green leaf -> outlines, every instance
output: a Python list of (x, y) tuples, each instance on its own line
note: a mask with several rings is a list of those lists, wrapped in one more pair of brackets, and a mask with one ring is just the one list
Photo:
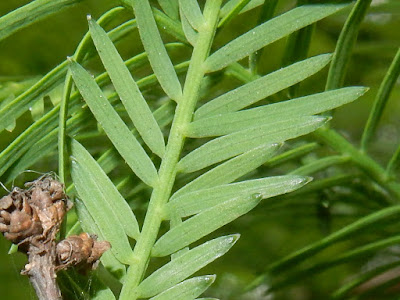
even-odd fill
[[(175, 39), (182, 42), (186, 43), (187, 41), (185, 38), (184, 31), (183, 33), (181, 22), (177, 21), (179, 20), (172, 19), (159, 10), (153, 7), (153, 11), (154, 17), (160, 29), (162, 29), (162, 32), (167, 34), (171, 36)], [(123, 1), (127, 1), (131, 2), (131, 0), (121, 0)]]
[[(56, 142), (57, 138), (58, 128), (56, 128), (47, 133), (46, 131), (42, 131), (47, 135), (38, 140), (34, 140), (24, 145), (24, 147), (20, 150), (26, 150), (8, 169), (6, 182), (10, 182), (16, 178), (20, 174), (52, 152), (57, 148)], [(75, 114), (68, 120), (67, 124), (68, 128), (68, 134), (73, 136), (82, 130), (85, 130), (91, 123), (88, 117), (88, 115), (83, 112)], [(50, 124), (47, 126), (47, 130), (51, 129), (53, 124)], [(11, 151), (10, 155), (13, 155)], [(41, 128), (39, 126), (39, 131)]]
[(275, 124), (280, 126), (271, 129), (270, 124), (251, 128), (233, 133), (225, 136), (214, 139), (191, 152), (183, 158), (180, 166), (188, 166), (198, 159), (204, 159), (212, 153), (212, 157), (207, 159), (207, 165), (220, 161), (251, 150), (262, 145), (273, 143), (280, 143), (286, 140), (294, 138), (308, 133), (323, 125), (329, 119), (324, 117), (311, 117), (302, 117)]
[(81, 0), (38, 0), (30, 2), (26, 5), (12, 11), (6, 15), (0, 18), (0, 41), (7, 37), (19, 30), (36, 22), (48, 16), (53, 14), (81, 1)]
[(116, 299), (114, 295), (110, 289), (111, 288), (104, 288), (100, 290), (99, 290), (94, 294), (96, 295), (91, 296), (90, 299), (95, 300), (111, 300)]
[[(24, 113), (38, 100), (49, 94), (54, 89), (59, 86), (67, 72), (68, 68), (68, 62), (65, 61), (49, 72), (35, 84), (8, 104), (0, 109), (0, 132), (6, 128), (16, 120), (20, 116)], [(121, 38), (131, 31), (134, 28), (136, 28), (135, 22), (131, 20), (117, 27), (109, 32), (110, 38), (115, 41)], [(85, 59), (88, 59), (93, 55), (95, 51), (90, 51), (91, 46), (90, 43), (83, 42), (89, 39), (84, 38), (82, 43), (80, 45), (82, 53), (88, 51), (88, 54)]]
[(47, 131), (52, 123), (56, 124), (57, 120), (55, 115), (53, 114), (52, 118), (42, 118), (29, 127), (21, 134), (10, 143), (0, 154), (0, 174), (4, 174), (4, 173), (13, 163), (36, 143), (40, 139), (47, 134)]
[(175, 299), (184, 300), (190, 300), (194, 299), (203, 293), (215, 280), (216, 276), (214, 275), (206, 275), (192, 278), (184, 281), (154, 297), (150, 298), (150, 300), (171, 300)]
[(181, 195), (182, 196), (172, 197), (165, 207), (166, 212), (170, 215), (185, 217), (199, 213), (235, 197), (240, 198), (247, 198), (254, 194), (259, 194), (264, 199), (289, 192), (297, 189), (306, 183), (304, 177), (290, 175), (286, 176), (278, 176), (259, 179), (251, 180), (230, 184), (219, 185), (215, 187), (203, 189)]
[(167, 15), (171, 18), (176, 20), (179, 19), (179, 1), (177, 0), (157, 0), (160, 6)]
[(62, 81), (67, 71), (67, 62), (63, 62), (47, 74), (35, 84), (30, 88), (0, 109), (0, 132), (6, 128), (16, 120), (20, 116), (24, 113), (37, 101), (41, 99), (53, 89), (59, 85)]
[(29, 110), (30, 110), (32, 117), (33, 120), (36, 121), (40, 119), (44, 114), (44, 99), (42, 98), (37, 101), (31, 106)]
[[(58, 135), (58, 173), (61, 182), (65, 182), (65, 178), (67, 177), (68, 151), (66, 144), (66, 123), (68, 118), (69, 104), (71, 96), (73, 84), (73, 79), (69, 71), (66, 76), (63, 88), (62, 97), (60, 103)], [(87, 45), (89, 44), (88, 40), (90, 39), (90, 32), (87, 32), (79, 44), (74, 54), (74, 59), (81, 64), (87, 54)], [(116, 7), (108, 11), (99, 18), (99, 23), (103, 26), (110, 24), (111, 21), (116, 19), (118, 13), (124, 10), (122, 7)]]
[(387, 222), (388, 218), (393, 217), (399, 218), (400, 210), (400, 206), (396, 206), (388, 207), (376, 212), (361, 218), (358, 220), (327, 236), (314, 243), (307, 246), (291, 254), (270, 266), (269, 271), (276, 273), (280, 272), (292, 265), (294, 265), (314, 255), (320, 251), (340, 241), (353, 236), (357, 233), (369, 231), (371, 227), (376, 227), (379, 222)]
[(198, 33), (194, 30), (188, 21), (185, 15), (182, 11), (182, 9), (180, 9), (180, 14), (181, 18), (182, 28), (184, 32), (185, 36), (191, 45), (194, 46), (196, 43), (198, 37)]
[[(185, 247), (225, 225), (229, 223), (253, 209), (264, 197), (263, 191), (249, 194), (243, 191), (243, 194), (231, 195), (225, 202), (222, 198), (220, 203), (207, 209), (192, 217), (180, 224), (175, 226), (162, 236), (159, 239), (155, 244), (152, 251), (152, 256), (165, 256), (175, 252)], [(304, 177), (289, 177), (286, 182), (290, 188), (288, 190), (294, 190), (309, 182), (309, 179)], [(280, 187), (280, 192), (278, 189), (278, 194), (285, 192), (285, 188)], [(261, 190), (259, 187), (254, 190)], [(200, 198), (195, 200), (201, 201)]]
[[(74, 204), (76, 208), (77, 214), (78, 214), (79, 222), (83, 230), (88, 233), (97, 235), (99, 240), (106, 240), (102, 232), (97, 225), (95, 221), (88, 211), (84, 203), (80, 199), (75, 199)], [(122, 280), (126, 273), (126, 269), (124, 264), (122, 264), (114, 255), (112, 250), (104, 252), (100, 259), (100, 260), (104, 267), (110, 272), (118, 279)]]
[[(56, 138), (57, 131), (59, 106), (57, 105), (36, 122), (31, 125), (6, 148), (0, 154), (0, 174), (2, 174), (11, 167), (12, 171), (8, 173), (6, 183), (10, 182), (22, 171), (27, 169), (40, 158), (48, 154), (57, 147)], [(81, 97), (79, 92), (74, 92), (70, 98), (69, 112), (72, 114), (83, 110), (79, 102)], [(160, 127), (165, 126), (171, 120), (174, 110), (174, 106), (170, 100), (167, 110), (162, 110), (168, 114), (164, 116), (159, 120), (155, 111), (154, 115)], [(126, 65), (130, 68), (134, 68), (142, 65), (146, 60), (146, 55), (142, 53), (126, 61)], [(137, 82), (139, 87), (149, 86), (156, 83), (155, 77), (153, 74), (141, 79)], [(109, 84), (110, 80), (105, 72), (96, 77), (96, 81), (99, 86), (103, 86)], [(74, 135), (75, 125), (74, 120), (69, 119), (68, 124), (69, 135)], [(109, 101), (113, 101), (118, 99), (118, 95), (114, 93), (109, 97)], [(180, 44), (169, 44), (167, 48), (175, 49)], [(42, 152), (37, 155), (36, 150), (40, 152), (40, 147)], [(181, 63), (177, 68), (181, 68)], [(30, 154), (34, 155), (33, 159)], [(114, 36), (114, 34), (109, 35)]]
[(91, 181), (99, 189), (96, 193), (99, 198), (99, 203), (102, 199), (108, 211), (114, 213), (115, 216), (118, 216), (118, 221), (124, 229), (125, 233), (132, 238), (137, 239), (140, 233), (138, 224), (135, 216), (128, 204), (103, 170), (86, 149), (74, 139), (71, 146), (72, 154), (78, 164), (84, 169), (88, 176), (85, 180)]
[[(220, 17), (223, 18), (227, 16), (237, 5), (243, 1), (244, 0), (229, 0), (231, 1), (227, 1), (223, 7), (221, 9), (220, 13)], [(240, 12), (240, 14), (252, 9), (261, 5), (266, 1), (264, 0), (250, 0), (250, 1)]]
[(160, 268), (153, 273), (141, 282), (138, 288), (141, 297), (151, 297), (173, 286), (182, 281), (227, 252), (236, 242), (240, 236), (236, 234), (237, 235), (232, 235), (220, 237), (207, 242), (188, 251)]
[[(175, 106), (172, 99), (164, 104), (154, 111), (154, 116), (157, 122), (161, 128), (163, 128), (172, 122)], [(104, 171), (108, 173), (117, 168), (120, 161), (118, 158), (119, 157), (117, 152), (113, 147), (102, 154), (97, 161)], [(136, 129), (131, 132), (135, 134)]]
[(362, 87), (349, 87), (336, 90), (315, 94), (273, 104), (258, 107), (246, 110), (218, 115), (204, 118), (195, 121), (189, 124), (187, 128), (187, 136), (192, 137), (198, 137), (215, 136), (227, 134), (254, 127), (258, 127), (261, 124), (273, 124), (282, 121), (282, 126), (285, 121), (290, 121), (295, 118), (302, 118), (302, 116), (309, 116), (320, 113), (353, 101), (363, 95), (369, 89)]
[(138, 177), (150, 186), (154, 185), (158, 177), (157, 172), (151, 160), (142, 147), (119, 116), (115, 111), (99, 87), (91, 76), (80, 65), (71, 60), (70, 65), (71, 72), (75, 83), (86, 102), (99, 123), (100, 123), (107, 135), (118, 151)]
[(320, 4), (322, 5), (308, 5), (295, 8), (290, 11), (260, 25), (230, 42), (226, 45), (212, 54), (205, 62), (205, 69), (209, 72), (220, 70), (230, 64), (243, 58), (267, 45), (284, 37), (297, 30), (320, 20), (346, 7), (347, 5)]
[(181, 8), (185, 16), (190, 24), (194, 29), (199, 30), (199, 29), (205, 21), (202, 13), (199, 6), (198, 2), (195, 0), (179, 0), (180, 10)]
[(330, 60), (331, 56), (330, 54), (324, 54), (322, 55), (316, 56), (291, 65), (264, 76), (218, 97), (205, 104), (196, 111), (195, 115), (195, 119), (199, 119), (204, 117), (208, 117), (213, 115), (236, 111), (255, 103), (286, 88), (287, 88), (309, 77), (317, 72), (327, 65)]
[[(239, 2), (235, 3), (235, 7), (234, 5), (229, 12), (222, 18), (218, 25), (218, 27), (221, 27), (225, 25), (231, 21), (234, 17), (240, 13), (240, 11), (252, 0), (240, 0)], [(221, 12), (222, 14), (222, 10), (221, 8)]]
[(327, 259), (320, 262), (315, 263), (308, 267), (300, 271), (291, 273), (291, 274), (272, 286), (271, 285), (271, 289), (276, 290), (288, 285), (289, 284), (298, 281), (299, 278), (308, 278), (324, 271), (332, 268), (341, 264), (358, 261), (361, 261), (369, 258), (380, 250), (384, 249), (397, 244), (400, 242), (400, 236), (398, 235), (392, 237), (376, 241), (348, 251)]
[(121, 211), (116, 214), (110, 208), (109, 201), (112, 199), (106, 199), (100, 187), (100, 185), (104, 183), (98, 181), (96, 173), (91, 173), (92, 170), (88, 169), (85, 161), (87, 158), (86, 151), (77, 141), (72, 141), (72, 178), (79, 195), (102, 234), (105, 239), (110, 242), (112, 246), (111, 250), (119, 261), (126, 264), (130, 264), (132, 261), (132, 255), (133, 253), (131, 248), (123, 226), (121, 223), (120, 216), (123, 212)]
[(136, 18), (138, 24), (140, 36), (144, 47), (148, 55), (153, 70), (159, 81), (161, 86), (168, 96), (175, 101), (179, 101), (182, 95), (182, 91), (180, 83), (171, 61), (167, 53), (160, 35), (152, 13), (151, 7), (148, 0), (132, 0)]
[(221, 164), (200, 176), (179, 190), (174, 195), (173, 197), (197, 190), (224, 184), (229, 183), (254, 170), (260, 166), (276, 153), (280, 146), (279, 144), (263, 144), (254, 149), (250, 150)]
[[(400, 263), (397, 259), (396, 261), (377, 266), (363, 273), (357, 277), (352, 278), (344, 284), (336, 291), (331, 295), (331, 300), (347, 299), (351, 298), (350, 297), (350, 291), (374, 278), (378, 278), (381, 275), (381, 278), (386, 277), (389, 272), (399, 266)], [(384, 284), (391, 280), (389, 279), (382, 283), (378, 280), (378, 284)], [(371, 288), (373, 291), (378, 286), (373, 285)], [(368, 290), (363, 292), (365, 293), (369, 291)], [(396, 276), (393, 278), (397, 280)], [(382, 276), (384, 273), (386, 276)], [(393, 287), (395, 284), (393, 282)]]
[(100, 57), (123, 104), (134, 125), (145, 142), (153, 152), (162, 157), (165, 150), (163, 135), (155, 120), (149, 107), (141, 93), (136, 83), (133, 79), (129, 71), (114, 45), (106, 33), (95, 21), (88, 17), (90, 33), (97, 49)]
[(17, 253), (18, 251), (18, 245), (14, 244), (11, 244), (11, 245), (7, 254), (11, 255)]

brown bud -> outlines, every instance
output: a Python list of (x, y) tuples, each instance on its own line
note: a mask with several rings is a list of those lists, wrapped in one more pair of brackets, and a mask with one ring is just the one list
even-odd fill
[(98, 238), (94, 235), (90, 235), (86, 233), (82, 233), (79, 235), (72, 235), (58, 243), (56, 249), (57, 256), (59, 265), (57, 269), (63, 269), (67, 268), (72, 265), (75, 266), (77, 265), (95, 268), (101, 255), (111, 247), (109, 243), (105, 241), (100, 242), (96, 240)]
[(64, 185), (56, 180), (48, 176), (44, 176), (32, 182), (27, 183), (26, 186), (29, 187), (30, 197), (30, 204), (38, 211), (38, 215), (43, 227), (43, 235), (49, 239), (53, 239), (59, 228), (66, 213), (71, 207), (70, 202), (64, 192)]
[(35, 235), (40, 235), (42, 232), (42, 227), (36, 211), (29, 205), (29, 198), (25, 191), (14, 189), (9, 195), (0, 199), (0, 231), (3, 232), (5, 237), (13, 243), (18, 244), (25, 242), (25, 240), (30, 238)]
[(13, 204), (13, 200), (11, 196), (12, 195), (8, 195), (0, 199), (0, 210), (6, 210)]

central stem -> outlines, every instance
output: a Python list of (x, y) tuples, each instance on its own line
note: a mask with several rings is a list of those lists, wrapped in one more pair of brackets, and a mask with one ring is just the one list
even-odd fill
[(176, 175), (177, 169), (176, 167), (184, 144), (185, 139), (184, 130), (191, 121), (194, 110), (199, 97), (199, 92), (204, 73), (203, 64), (209, 53), (218, 20), (219, 10), (222, 0), (208, 0), (204, 9), (204, 23), (199, 30), (196, 43), (194, 47), (190, 64), (186, 78), (182, 98), (183, 99), (179, 99), (167, 144), (166, 151), (161, 164), (159, 172), (159, 183), (154, 188), (144, 222), (141, 234), (134, 249), (134, 257), (135, 263), (130, 266), (128, 270), (127, 275), (120, 297), (123, 300), (127, 299), (134, 300), (140, 296), (137, 287), (144, 275), (150, 258), (152, 248), (157, 238), (163, 214), (163, 208), (169, 199)]

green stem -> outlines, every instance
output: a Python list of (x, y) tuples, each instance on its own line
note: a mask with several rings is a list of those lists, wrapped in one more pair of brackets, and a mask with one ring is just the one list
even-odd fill
[(363, 133), (361, 141), (361, 150), (366, 151), (368, 144), (375, 132), (379, 121), (381, 118), (392, 91), (400, 74), (400, 48), (399, 48), (380, 86), (370, 113), (365, 127)]
[(356, 42), (360, 25), (370, 5), (372, 0), (358, 0), (351, 12), (343, 28), (339, 37), (329, 71), (326, 86), (326, 90), (331, 90), (342, 87), (345, 78), (346, 72), (354, 46)]
[(275, 156), (269, 160), (264, 164), (264, 166), (271, 167), (282, 164), (289, 161), (295, 160), (306, 155), (311, 152), (315, 150), (319, 147), (318, 143), (312, 142), (311, 142), (287, 151)]
[(172, 125), (165, 154), (162, 161), (159, 172), (159, 182), (155, 187), (151, 197), (141, 233), (134, 250), (134, 262), (128, 269), (126, 280), (119, 299), (127, 299), (134, 300), (141, 296), (138, 286), (145, 273), (148, 262), (150, 258), (152, 248), (156, 240), (162, 220), (163, 212), (162, 214), (163, 207), (168, 200), (174, 183), (177, 171), (177, 165), (185, 139), (183, 132), (186, 126), (190, 123), (194, 109), (199, 97), (200, 86), (205, 73), (204, 74), (203, 64), (209, 53), (217, 25), (219, 10), (222, 0), (207, 0), (204, 10), (205, 22), (200, 30), (197, 42), (194, 48), (191, 61), (185, 82), (182, 98), (177, 107), (175, 116)]
[(355, 147), (343, 137), (335, 131), (327, 128), (321, 128), (314, 132), (314, 135), (320, 140), (329, 146), (342, 154), (346, 154), (350, 156), (352, 161), (365, 171), (367, 175), (371, 177), (375, 181), (383, 187), (399, 200), (400, 198), (400, 189), (398, 185), (386, 174), (385, 169), (381, 167), (378, 163), (371, 158)]
[(392, 175), (396, 170), (397, 169), (399, 164), (400, 164), (400, 145), (398, 145), (398, 147), (392, 156), (388, 163), (386, 168), (386, 172), (387, 176), (392, 176)]
[(303, 175), (303, 176), (307, 175), (311, 175), (318, 172), (326, 169), (330, 167), (330, 166), (334, 166), (345, 163), (346, 162), (350, 159), (348, 156), (344, 155), (334, 155), (326, 157), (325, 157), (311, 162), (300, 167), (290, 172), (289, 174)]
[(222, 18), (218, 25), (218, 28), (227, 25), (233, 18), (237, 16), (240, 12), (250, 1), (251, 0), (241, 0), (231, 11)]
[[(271, 19), (273, 16), (275, 12), (276, 7), (278, 3), (278, 0), (268, 0), (270, 1), (265, 1), (261, 9), (261, 12), (257, 22), (257, 26)], [(253, 75), (257, 75), (258, 73), (258, 64), (264, 48), (260, 49), (254, 53), (250, 54), (249, 59), (249, 64), (250, 70)]]

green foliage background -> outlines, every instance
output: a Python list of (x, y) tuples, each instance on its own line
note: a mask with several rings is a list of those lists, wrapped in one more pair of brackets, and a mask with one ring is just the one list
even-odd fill
[[(215, 236), (237, 232), (241, 232), (241, 239), (230, 252), (206, 268), (208, 274), (219, 274), (217, 281), (209, 290), (209, 294), (222, 299), (246, 299), (236, 295), (265, 270), (266, 266), (368, 214), (387, 206), (388, 197), (369, 180), (357, 175), (328, 188), (285, 196), (263, 203), (251, 212), (213, 234)], [(90, 13), (96, 20), (104, 11), (120, 3), (116, 1), (86, 0), (75, 6), (26, 28), (0, 42), (0, 93), (5, 92), (17, 94), (74, 52), (76, 46), (87, 31), (86, 14)], [(374, 1), (361, 27), (348, 70), (344, 86), (357, 85), (370, 87), (370, 91), (360, 99), (335, 111), (331, 126), (339, 131), (354, 145), (358, 145), (374, 98), (381, 82), (399, 46), (400, 36), (400, 5), (397, 0)], [(398, 258), (399, 248), (393, 247), (385, 251), (333, 268), (321, 274), (299, 278), (296, 284), (284, 288), (276, 294), (274, 299), (323, 299), (342, 284), (346, 278), (360, 272), (369, 265)], [(397, 81), (376, 133), (369, 146), (369, 153), (378, 163), (386, 164), (398, 146), (400, 139), (400, 87)], [(26, 280), (17, 274), (24, 264), (24, 257), (18, 253), (7, 257), (9, 242), (0, 237), (0, 287), (1, 299), (26, 299), (35, 297)], [(308, 56), (334, 51), (336, 42), (350, 7), (317, 23)], [(321, 260), (333, 258), (364, 243), (398, 234), (399, 221), (390, 219), (389, 225), (367, 234), (356, 235), (345, 242), (336, 244), (317, 257)], [(221, 45), (255, 26), (259, 8), (237, 17), (218, 37), (217, 44)], [(259, 172), (270, 175), (285, 174), (303, 165), (332, 154), (332, 149), (322, 147), (295, 161), (271, 168), (267, 165)], [(286, 39), (267, 47), (263, 54), (259, 68), (262, 75), (282, 66)], [(322, 91), (325, 84), (327, 67), (321, 73), (308, 79), (301, 84), (300, 94), (305, 95)], [(342, 174), (359, 174), (358, 170), (346, 162), (312, 174), (316, 180)], [(19, 119), (13, 132), (3, 132), (0, 137), (0, 149), (4, 149), (31, 121), (28, 112)], [(136, 31), (131, 37), (117, 46), (123, 58), (143, 51)], [(0, 16), (30, 1), (9, 0), (0, 2)], [(31, 169), (46, 172), (57, 168), (56, 155), (49, 160), (41, 161)], [(280, 0), (277, 11), (284, 11), (293, 6), (296, 1)], [(226, 79), (213, 88), (218, 94), (218, 86), (234, 86), (240, 83)], [(97, 140), (88, 137), (85, 144), (96, 153)], [(16, 185), (37, 176), (28, 173), (18, 177)], [(125, 170), (114, 170), (113, 174), (117, 179)], [(97, 70), (99, 61), (91, 63), (92, 70)], [(308, 141), (312, 141), (313, 137), (308, 136)]]

